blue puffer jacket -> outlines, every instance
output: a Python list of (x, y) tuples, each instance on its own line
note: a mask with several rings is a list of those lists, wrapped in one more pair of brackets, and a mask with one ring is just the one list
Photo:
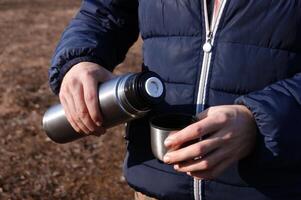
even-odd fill
[[(128, 150), (124, 166), (124, 174), (129, 184), (135, 189), (151, 196), (161, 199), (184, 200), (189, 199), (222, 200), (245, 199), (256, 200), (275, 199), (284, 200), (301, 199), (301, 33), (301, 0), (225, 0), (215, 29), (206, 35), (204, 4), (205, 0), (142, 0), (138, 2), (134, 0), (84, 0), (79, 12), (66, 29), (56, 50), (49, 73), (51, 87), (55, 93), (59, 92), (61, 80), (65, 74), (73, 65), (82, 61), (96, 62), (110, 70), (124, 59), (126, 51), (137, 38), (139, 30), (144, 41), (143, 51), (144, 63), (143, 70), (151, 70), (159, 73), (165, 82), (167, 93), (164, 103), (156, 108), (151, 115), (168, 111), (196, 113), (211, 106), (226, 104), (245, 104), (255, 116), (259, 131), (256, 149), (252, 155), (234, 165), (213, 181), (197, 181), (184, 174), (175, 172), (172, 167), (157, 161), (151, 153), (147, 117), (130, 123), (127, 127)], [(202, 46), (207, 41), (213, 47), (204, 52)]]

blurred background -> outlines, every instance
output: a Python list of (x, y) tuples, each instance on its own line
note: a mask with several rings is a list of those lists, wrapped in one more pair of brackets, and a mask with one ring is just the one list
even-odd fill
[[(78, 10), (81, 2), (80, 0), (0, 0), (0, 199), (83, 199), (114, 200), (133, 199), (133, 192), (127, 185), (122, 174), (123, 157), (125, 153), (124, 131), (122, 125), (107, 131), (107, 134), (99, 138), (92, 136), (64, 145), (55, 144), (47, 138), (41, 127), (42, 115), (50, 105), (58, 102), (58, 98), (51, 93), (48, 86), (47, 73), (53, 51), (65, 27)], [(126, 60), (114, 72), (118, 74), (128, 71), (138, 71), (141, 64), (141, 40), (138, 40), (128, 53)]]

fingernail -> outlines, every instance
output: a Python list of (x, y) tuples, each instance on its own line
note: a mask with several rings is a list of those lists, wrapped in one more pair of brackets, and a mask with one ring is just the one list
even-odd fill
[(172, 139), (168, 138), (164, 141), (164, 145), (167, 147), (171, 146), (172, 142)]
[(177, 163), (175, 166), (174, 164), (174, 169), (177, 170), (179, 169), (179, 165)]
[(163, 159), (165, 163), (170, 163), (170, 157), (167, 155), (165, 155)]
[(100, 123), (102, 122), (97, 121), (96, 124), (99, 128), (102, 124)]

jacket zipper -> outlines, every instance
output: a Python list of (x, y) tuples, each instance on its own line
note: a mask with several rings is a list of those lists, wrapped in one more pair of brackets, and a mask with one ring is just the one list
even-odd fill
[[(211, 62), (211, 55), (212, 57), (211, 51), (214, 44), (215, 35), (221, 19), (222, 14), (224, 10), (227, 0), (222, 0), (222, 4), (218, 10), (217, 16), (210, 26), (209, 21), (209, 20), (207, 4), (207, 0), (203, 0), (204, 15), (205, 19), (206, 40), (203, 46), (203, 51), (204, 53), (202, 66), (198, 90), (197, 100), (196, 113), (201, 113), (204, 109), (206, 98), (206, 91), (208, 80), (209, 70)], [(201, 188), (202, 184), (202, 180), (194, 179), (194, 194), (195, 200), (201, 200), (202, 198), (202, 192)]]

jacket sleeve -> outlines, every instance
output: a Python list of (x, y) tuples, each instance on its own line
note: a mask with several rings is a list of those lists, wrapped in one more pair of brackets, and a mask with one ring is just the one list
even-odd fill
[(300, 167), (301, 165), (301, 73), (297, 73), (292, 77), (272, 84), (262, 90), (251, 93), (236, 99), (236, 103), (245, 105), (250, 109), (254, 116), (259, 130), (258, 141), (257, 147), (254, 154), (257, 167), (277, 170), (287, 168), (285, 169)]
[(49, 71), (49, 83), (52, 90), (55, 94), (59, 94), (60, 85), (63, 78), (66, 73), (71, 67), (80, 62), (86, 61), (98, 63), (112, 72), (115, 66), (122, 62), (129, 48), (137, 39), (139, 31), (138, 28), (138, 4), (137, 0), (84, 0), (78, 13), (65, 30), (57, 47), (54, 54)]

